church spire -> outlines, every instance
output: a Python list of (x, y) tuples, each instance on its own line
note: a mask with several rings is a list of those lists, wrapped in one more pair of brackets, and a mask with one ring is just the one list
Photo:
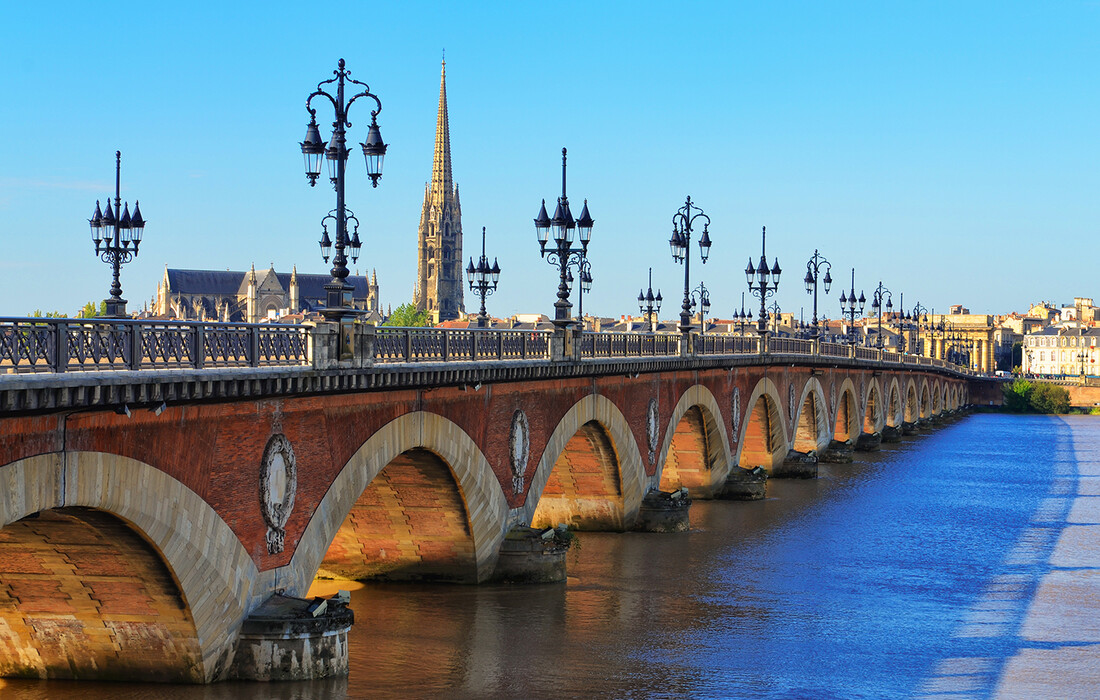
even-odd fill
[(450, 194), (452, 190), (452, 175), (446, 88), (445, 59), (442, 63), (441, 78), (432, 178), (431, 188), (437, 196), (445, 196)]

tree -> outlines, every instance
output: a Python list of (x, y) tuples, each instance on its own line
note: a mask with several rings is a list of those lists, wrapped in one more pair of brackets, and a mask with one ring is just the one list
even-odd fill
[(75, 318), (91, 318), (105, 316), (106, 314), (106, 301), (101, 301), (97, 307), (95, 301), (88, 301), (77, 313)]
[(37, 309), (28, 315), (28, 317), (35, 318), (66, 318), (66, 315), (61, 312), (54, 311), (44, 312), (40, 309)]
[(1004, 394), (1004, 405), (1008, 410), (1019, 413), (1028, 412), (1031, 408), (1030, 398), (1034, 388), (1033, 384), (1029, 381), (1024, 379), (1016, 379), (1015, 381), (1002, 385), (1002, 390)]
[(382, 325), (386, 326), (405, 327), (432, 327), (432, 322), (430, 314), (425, 310), (418, 311), (413, 303), (406, 303), (397, 307), (390, 315)]
[(1070, 408), (1068, 391), (1064, 387), (1052, 384), (1037, 383), (1031, 393), (1030, 402), (1033, 410), (1040, 413), (1051, 414), (1063, 414), (1068, 413)]

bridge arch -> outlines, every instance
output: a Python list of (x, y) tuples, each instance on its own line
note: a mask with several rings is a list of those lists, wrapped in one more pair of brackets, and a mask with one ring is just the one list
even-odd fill
[(863, 432), (868, 433), (881, 432), (882, 428), (885, 423), (885, 413), (882, 403), (882, 393), (877, 378), (872, 377), (867, 386), (867, 392), (866, 401), (863, 410)]
[[(640, 451), (626, 418), (613, 402), (600, 394), (589, 394), (574, 404), (558, 423), (547, 442), (534, 475), (522, 513), (523, 522), (539, 525), (566, 522), (584, 529), (624, 530), (633, 524), (648, 486)], [(582, 492), (560, 498), (547, 492), (548, 483), (551, 491), (556, 491), (563, 485), (567, 474), (576, 474), (570, 463), (574, 456), (580, 461), (589, 462), (593, 460), (602, 477), (603, 492), (587, 498)], [(567, 479), (575, 485), (578, 492), (585, 489), (572, 475)], [(608, 478), (613, 468), (618, 482)], [(614, 486), (618, 493), (608, 493)]]
[(756, 385), (746, 404), (746, 413), (741, 423), (742, 427), (737, 462), (740, 467), (750, 467), (762, 466), (770, 472), (775, 465), (783, 462), (789, 449), (788, 433), (781, 408), (782, 404), (776, 385), (770, 378), (764, 377)]
[(959, 405), (959, 394), (957, 386), (956, 387), (953, 383), (950, 390), (950, 401), (949, 405), (950, 409), (954, 410), (958, 409)]
[(889, 398), (887, 403), (886, 420), (886, 424), (892, 427), (897, 427), (904, 419), (903, 405), (901, 399), (901, 393), (898, 380), (895, 376), (889, 383)]
[[(174, 580), (185, 609), (190, 612), (198, 654), (190, 668), (178, 669), (184, 682), (211, 682), (225, 677), (231, 658), (238, 628), (252, 607), (263, 600), (251, 600), (256, 594), (258, 571), (234, 532), (198, 494), (164, 472), (140, 461), (114, 454), (80, 451), (33, 456), (1, 467), (0, 480), (7, 487), (0, 490), (0, 528), (45, 511), (45, 519), (70, 518), (93, 528), (111, 529), (110, 516), (134, 528)], [(130, 679), (163, 679), (164, 669), (151, 673), (129, 667), (124, 674)], [(68, 672), (95, 677), (96, 670), (72, 669)], [(140, 622), (132, 628), (135, 634), (145, 634)], [(50, 676), (44, 667), (29, 671)]]
[(732, 463), (728, 437), (719, 404), (709, 389), (697, 384), (685, 391), (672, 412), (667, 425), (658, 462), (658, 481), (660, 489), (668, 491), (685, 486), (693, 496), (709, 497), (724, 483)]
[(842, 442), (856, 439), (860, 431), (860, 422), (858, 412), (859, 404), (856, 397), (856, 391), (851, 378), (845, 378), (842, 383), (837, 398), (833, 423), (833, 439)]
[(931, 394), (928, 381), (923, 378), (920, 384), (919, 403), (920, 412), (919, 413), (921, 418), (926, 418), (930, 417), (932, 411), (931, 400)]
[(800, 452), (821, 451), (827, 447), (832, 437), (829, 427), (829, 413), (822, 385), (816, 377), (810, 377), (803, 388), (802, 394), (799, 400), (799, 408), (794, 421), (794, 434), (792, 440), (792, 449)]
[(919, 400), (915, 381), (910, 378), (906, 384), (904, 411), (904, 421), (908, 423), (915, 423), (920, 417), (920, 413)]
[(437, 476), (449, 472), (461, 500), (459, 511), (465, 511), (465, 526), (472, 541), (472, 580), (484, 581), (492, 575), (501, 541), (505, 533), (508, 509), (499, 481), (479, 448), (460, 426), (440, 415), (424, 411), (417, 411), (402, 415), (383, 426), (368, 438), (351, 457), (334, 480), (316, 509), (300, 540), (287, 572), (291, 589), (299, 595), (304, 595), (350, 514), (381, 472), (392, 464), (408, 471), (435, 471)]

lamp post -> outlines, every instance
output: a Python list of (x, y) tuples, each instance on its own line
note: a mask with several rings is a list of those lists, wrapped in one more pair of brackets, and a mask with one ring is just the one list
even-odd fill
[(917, 355), (923, 354), (923, 339), (921, 339), (919, 333), (920, 327), (919, 322), (922, 314), (927, 314), (929, 311), (918, 302), (913, 308), (910, 317), (910, 330), (917, 329), (916, 347), (913, 349)]
[(767, 322), (766, 299), (775, 293), (778, 287), (780, 275), (782, 271), (776, 257), (773, 267), (769, 270), (766, 259), (766, 227), (762, 227), (762, 252), (758, 267), (754, 269), (751, 257), (745, 270), (749, 291), (760, 299), (760, 307), (757, 328), (758, 333), (763, 336), (767, 333)]
[(126, 316), (126, 300), (121, 297), (120, 268), (137, 256), (145, 225), (137, 200), (133, 215), (129, 213), (128, 202), (123, 204), (120, 195), (120, 151), (116, 151), (116, 185), (113, 211), (108, 197), (105, 211), (101, 210), (98, 199), (93, 216), (89, 221), (92, 239), (95, 245), (95, 253), (104, 262), (112, 266), (112, 282), (109, 298), (105, 300), (106, 316), (118, 318)]
[(813, 306), (812, 329), (813, 337), (817, 339), (818, 333), (817, 305), (818, 299), (818, 280), (823, 266), (824, 268), (824, 276), (821, 280), (824, 286), (825, 294), (829, 293), (832, 281), (831, 274), (831, 263), (816, 250), (807, 263), (807, 271), (804, 280), (807, 293), (813, 295)]
[(693, 317), (694, 311), (698, 302), (701, 312), (700, 318), (701, 324), (700, 334), (704, 334), (706, 326), (705, 318), (711, 307), (709, 292), (704, 283), (700, 282), (699, 286), (692, 290), (691, 295), (691, 309)]
[(1077, 356), (1080, 363), (1080, 376), (1083, 378), (1085, 375), (1085, 362), (1088, 356), (1084, 351), (1080, 351)]
[(486, 312), (485, 299), (494, 293), (497, 288), (500, 273), (500, 269), (496, 257), (492, 266), (489, 266), (485, 250), (486, 230), (483, 226), (482, 237), (482, 252), (476, 267), (472, 255), (466, 271), (470, 290), (481, 298), (480, 311), (477, 320), (477, 328), (484, 328), (488, 327), (488, 317)]
[[(559, 330), (570, 326), (572, 305), (569, 300), (571, 284), (568, 278), (571, 274), (568, 268), (577, 267), (581, 270), (582, 288), (585, 284), (583, 266), (587, 258), (587, 251), (594, 222), (589, 213), (586, 199), (579, 220), (574, 220), (570, 211), (566, 191), (566, 166), (567, 148), (562, 148), (562, 193), (558, 200), (553, 219), (547, 215), (544, 199), (534, 222), (540, 247), (540, 254), (550, 264), (558, 267), (560, 279), (553, 323)], [(578, 249), (572, 246), (575, 231), (581, 245)], [(547, 251), (548, 237), (553, 229), (553, 246)], [(588, 278), (590, 286), (591, 277), (589, 273)]]
[(690, 247), (693, 223), (698, 219), (704, 219), (703, 233), (699, 241), (700, 254), (703, 264), (707, 263), (711, 242), (708, 231), (710, 219), (699, 207), (693, 205), (689, 195), (685, 204), (672, 216), (673, 230), (669, 243), (671, 254), (675, 262), (684, 264), (684, 297), (680, 317), (680, 332), (686, 336), (691, 330)]
[(659, 312), (663, 299), (659, 289), (655, 296), (652, 289), (652, 266), (649, 269), (649, 284), (647, 290), (644, 294), (640, 291), (638, 297), (638, 301), (640, 313), (644, 314), (648, 328), (648, 332), (652, 333), (656, 331), (656, 327), (654, 314)]
[(734, 312), (733, 316), (738, 325), (738, 331), (739, 335), (744, 335), (745, 327), (752, 316), (751, 312), (746, 310), (744, 302), (744, 291), (741, 294), (741, 307), (738, 312)]
[[(852, 330), (854, 327), (854, 320), (857, 313), (857, 300), (855, 296), (854, 283), (854, 268), (852, 268), (851, 275), (851, 287), (847, 296), (845, 294), (843, 290), (839, 301), (842, 309), (842, 318), (847, 318), (849, 323), (848, 330), (848, 341), (850, 345), (855, 345), (855, 337)], [(862, 290), (858, 299), (858, 314), (862, 316), (865, 306), (865, 298)]]
[[(340, 58), (334, 78), (318, 83), (317, 89), (308, 96), (306, 106), (310, 119), (304, 141), (300, 144), (305, 163), (306, 175), (311, 187), (315, 185), (321, 169), (321, 160), (327, 160), (330, 179), (336, 192), (336, 208), (324, 219), (333, 218), (335, 227), (335, 246), (328, 234), (327, 224), (322, 219), (323, 231), (320, 243), (323, 260), (327, 263), (333, 246), (336, 254), (332, 257), (331, 281), (325, 285), (327, 307), (321, 311), (330, 320), (340, 320), (351, 313), (353, 287), (346, 281), (349, 274), (345, 250), (350, 251), (353, 263), (357, 260), (361, 244), (357, 232), (358, 222), (345, 206), (345, 169), (349, 151), (346, 145), (346, 129), (352, 126), (347, 116), (353, 103), (362, 96), (374, 100), (376, 108), (371, 110), (371, 121), (366, 141), (360, 144), (366, 161), (367, 172), (373, 187), (378, 187), (387, 146), (382, 140), (376, 118), (382, 108), (379, 98), (370, 92), (369, 86), (350, 77), (350, 71), (345, 69), (345, 60)], [(312, 99), (323, 96), (330, 101), (334, 109), (333, 133), (327, 147), (322, 142), (316, 118), (316, 109), (311, 107)], [(363, 90), (345, 101), (345, 87), (347, 83), (363, 86)], [(322, 87), (336, 82), (336, 96), (331, 94)], [(348, 232), (349, 217), (357, 224), (349, 236)]]
[(772, 322), (772, 334), (778, 334), (778, 327), (779, 317), (781, 310), (780, 306), (777, 301), (774, 301), (770, 307)]
[(886, 288), (885, 288), (880, 280), (876, 289), (873, 294), (872, 303), (872, 308), (877, 314), (877, 329), (876, 348), (883, 349), (882, 328), (882, 316), (884, 304), (883, 300), (885, 296), (885, 308), (887, 312), (891, 312), (893, 307), (892, 302), (892, 293)]

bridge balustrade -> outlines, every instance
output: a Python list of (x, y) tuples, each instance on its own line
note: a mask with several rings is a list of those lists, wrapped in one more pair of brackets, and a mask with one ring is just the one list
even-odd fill
[(549, 355), (549, 332), (493, 329), (448, 329), (381, 327), (376, 329), (373, 360), (385, 363), (431, 361), (435, 362), (522, 359), (547, 359)]
[(119, 370), (268, 366), (308, 364), (307, 344), (308, 327), (265, 324), (213, 323), (119, 319), (72, 319), (10, 318), (0, 320), (0, 371), (24, 373)]
[(857, 359), (861, 359), (877, 361), (880, 359), (880, 354), (877, 349), (863, 346), (856, 346), (855, 351), (855, 356)]
[(581, 336), (580, 342), (581, 358), (660, 356), (679, 355), (679, 335), (669, 334), (615, 332), (584, 332)]
[(821, 342), (819, 345), (821, 355), (833, 357), (848, 357), (850, 352), (850, 346), (831, 342)]
[(768, 340), (769, 351), (774, 353), (797, 354), (813, 354), (813, 341), (803, 339), (774, 337)]
[(696, 353), (704, 355), (751, 354), (759, 353), (759, 337), (755, 336), (707, 335), (696, 336)]

